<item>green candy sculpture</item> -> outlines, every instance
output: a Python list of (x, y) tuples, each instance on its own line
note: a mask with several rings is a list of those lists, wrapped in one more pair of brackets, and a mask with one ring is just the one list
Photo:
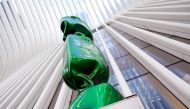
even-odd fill
[(82, 34), (86, 35), (86, 37), (89, 37), (92, 41), (93, 39), (92, 33), (90, 29), (82, 20), (77, 17), (73, 16), (69, 16), (67, 17), (63, 17), (61, 20), (61, 29), (64, 35), (63, 38), (64, 42), (66, 39), (68, 34), (73, 34), (77, 32), (84, 33)]
[(65, 82), (70, 88), (79, 92), (78, 96), (77, 96), (73, 102), (70, 107), (70, 109), (97, 109), (103, 106), (119, 101), (123, 99), (123, 97), (114, 87), (107, 83), (108, 82), (109, 74), (108, 66), (101, 52), (95, 45), (92, 40), (93, 40), (92, 32), (91, 31), (87, 25), (81, 20), (77, 17), (73, 16), (66, 16), (68, 17), (63, 17), (61, 20), (61, 29), (63, 33), (63, 41), (65, 41), (64, 52), (64, 65), (63, 78)]
[(89, 37), (84, 37), (84, 35), (76, 34), (78, 35), (73, 34), (75, 35), (68, 35), (64, 51), (64, 59), (65, 57), (64, 66), (65, 66), (64, 71), (64, 75), (63, 77), (65, 81), (69, 86), (71, 88), (75, 90), (78, 90), (93, 86), (98, 84), (107, 82), (109, 76), (108, 67), (104, 58), (103, 57), (102, 53), (100, 51), (94, 44), (91, 39), (87, 38)]
[(70, 105), (70, 109), (97, 109), (103, 106), (108, 105), (115, 102), (119, 101), (123, 99), (122, 95), (112, 86), (111, 85), (106, 83), (101, 83), (103, 84), (96, 85), (92, 87), (90, 87), (85, 90), (79, 94), (73, 102), (71, 106)]

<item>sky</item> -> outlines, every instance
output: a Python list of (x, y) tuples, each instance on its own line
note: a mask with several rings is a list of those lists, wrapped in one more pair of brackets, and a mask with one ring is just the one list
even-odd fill
[[(110, 0), (110, 2), (107, 0), (76, 0), (62, 0), (62, 2), (64, 6), (66, 11), (65, 14), (68, 15), (75, 15), (79, 17), (83, 20), (92, 28), (96, 26), (101, 25), (99, 24), (110, 17), (110, 15), (105, 12), (108, 12), (111, 14), (114, 14), (114, 11), (117, 9), (115, 4), (114, 1), (119, 3), (119, 6), (121, 6), (120, 0)], [(109, 3), (112, 4), (112, 7), (109, 7)], [(106, 10), (104, 6), (108, 7), (107, 8), (107, 10)], [(95, 9), (96, 13), (94, 11)]]

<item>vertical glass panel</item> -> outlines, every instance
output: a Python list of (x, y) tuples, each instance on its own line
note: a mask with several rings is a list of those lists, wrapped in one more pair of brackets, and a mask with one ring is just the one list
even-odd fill
[(119, 85), (115, 85), (114, 88), (117, 90), (121, 93), (122, 93), (121, 90), (121, 89)]
[(135, 59), (135, 58), (130, 55), (129, 55), (122, 57), (116, 60), (117, 63), (119, 67), (122, 72), (124, 77), (126, 80), (134, 78), (147, 73), (149, 72)]
[(129, 41), (131, 42), (141, 49), (145, 48), (149, 46), (149, 44), (136, 38), (133, 39)]
[(156, 60), (163, 65), (166, 66), (177, 62), (181, 60), (177, 58), (176, 57), (165, 52), (155, 47), (151, 46), (148, 47), (142, 50), (144, 51), (150, 56)]
[(170, 37), (173, 39), (187, 44), (190, 44), (190, 40), (188, 39), (178, 37), (174, 36), (175, 37)]
[[(118, 29), (116, 25), (112, 24), (111, 27), (112, 28), (117, 32), (128, 40), (131, 40), (135, 38), (135, 37), (123, 31)], [(108, 32), (108, 34), (109, 34), (109, 33)]]
[(113, 74), (110, 74), (108, 83), (109, 83), (114, 86), (118, 85), (118, 82), (115, 76), (115, 74), (111, 73)]
[(190, 64), (184, 61), (183, 61), (181, 62), (180, 62), (176, 64), (169, 66), (168, 69), (169, 69), (173, 72), (179, 77), (181, 78), (189, 84), (190, 84)]
[(143, 103), (146, 109), (188, 109), (172, 94), (156, 79), (150, 74), (148, 74), (148, 75), (137, 78), (127, 82), (130, 88), (133, 93), (138, 93), (139, 97), (140, 95), (141, 100)]

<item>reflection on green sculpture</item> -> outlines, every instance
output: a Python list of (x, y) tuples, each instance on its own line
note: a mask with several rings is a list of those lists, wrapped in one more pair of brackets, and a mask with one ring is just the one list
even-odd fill
[(109, 77), (108, 66), (106, 63), (105, 59), (104, 59), (102, 54), (100, 51), (88, 37), (84, 37), (82, 34), (78, 34), (76, 35), (68, 35), (67, 39), (65, 42), (66, 44), (64, 50), (64, 56), (65, 60), (64, 65), (65, 66), (63, 75), (65, 75), (63, 77), (65, 81), (69, 87), (75, 90), (83, 89), (94, 85), (107, 82)]
[(77, 17), (73, 16), (69, 16), (67, 17), (63, 17), (61, 20), (61, 28), (64, 35), (63, 36), (63, 41), (65, 41), (64, 53), (63, 57), (64, 59), (64, 67), (63, 78), (65, 82), (70, 88), (79, 92), (79, 94), (75, 99), (72, 104), (71, 103), (70, 109), (97, 109), (103, 106), (119, 101), (123, 98), (121, 94), (112, 86), (111, 85), (106, 83), (107, 82), (109, 77), (109, 73), (108, 66), (105, 60), (105, 59), (100, 51), (95, 45), (92, 40), (93, 39), (91, 30), (89, 28), (86, 24)]
[(70, 109), (97, 109), (103, 106), (119, 101), (123, 99), (122, 95), (119, 93), (118, 93), (116, 89), (109, 84), (105, 83), (98, 85), (88, 88), (79, 94), (76, 99), (75, 99), (71, 105)]
[(67, 37), (67, 35), (76, 33), (77, 32), (83, 33), (86, 37), (89, 37), (92, 41), (93, 39), (92, 33), (90, 29), (80, 18), (73, 16), (66, 16), (68, 17), (63, 17), (61, 20), (61, 29), (64, 35), (63, 38), (64, 42), (65, 41)]

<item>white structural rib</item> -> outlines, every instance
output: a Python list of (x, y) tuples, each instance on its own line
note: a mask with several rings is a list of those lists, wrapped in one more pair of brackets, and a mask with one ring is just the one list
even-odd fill
[(161, 3), (165, 3), (173, 1), (179, 1), (177, 0), (150, 0), (148, 1), (143, 1), (139, 3), (139, 6), (143, 5), (147, 5)]
[[(16, 16), (17, 14), (17, 18), (21, 20), (20, 21), (22, 24), (24, 30), (21, 31), (26, 31), (26, 32), (28, 35), (29, 41), (31, 45), (31, 49), (30, 49), (32, 57), (36, 56), (39, 52), (38, 46), (38, 42), (34, 32), (33, 29), (32, 25), (30, 25), (30, 23), (29, 19), (28, 19), (26, 14), (25, 13), (23, 8), (20, 2), (20, 0), (19, 0), (16, 2), (13, 0), (9, 0), (9, 3), (13, 11), (12, 11)], [(19, 13), (19, 15), (16, 11), (18, 8)]]
[(172, 6), (168, 6), (154, 7), (140, 8), (134, 8), (127, 11), (134, 12), (148, 12), (146, 11), (151, 12), (190, 12), (190, 5), (186, 4), (188, 5), (182, 5)]
[(107, 46), (104, 41), (101, 35), (97, 29), (100, 40), (101, 41), (107, 56), (113, 70), (117, 80), (121, 89), (121, 91), (124, 97), (127, 97), (132, 95), (132, 93), (130, 89), (125, 80), (125, 79), (122, 74), (112, 55), (108, 48), (107, 47)]
[[(26, 47), (23, 41), (23, 39), (20, 33), (15, 20), (14, 19), (13, 15), (7, 3), (6, 2), (2, 3), (4, 5), (2, 5), (7, 16), (7, 19), (9, 19), (9, 22), (13, 32), (18, 43), (20, 51), (20, 57), (23, 57), (18, 60), (21, 62), (17, 63), (17, 67), (16, 69), (20, 68), (24, 63), (25, 65), (26, 59), (27, 57), (25, 56), (28, 56), (23, 54), (26, 53)], [(10, 75), (12, 72), (9, 74)]]
[(108, 32), (112, 33), (112, 37), (116, 40), (132, 55), (143, 65), (159, 80), (173, 93), (187, 106), (190, 107), (190, 103), (189, 105), (190, 99), (190, 95), (189, 91), (190, 89), (190, 85), (188, 84), (180, 78), (178, 77), (172, 72), (166, 68), (158, 62), (144, 52), (122, 36), (114, 30), (108, 26), (106, 24), (105, 26), (108, 30)]
[(153, 7), (166, 6), (179, 5), (183, 5), (190, 4), (190, 1), (188, 0), (180, 0), (176, 1), (164, 2), (151, 4), (141, 5), (137, 6), (139, 5), (135, 6), (135, 8), (140, 8), (149, 7)]
[(188, 24), (179, 23), (166, 21), (157, 20), (147, 19), (131, 17), (119, 16), (114, 17), (119, 20), (121, 20), (126, 23), (128, 24), (132, 24), (134, 26), (150, 30), (155, 30), (155, 31), (168, 34), (181, 37), (184, 38), (190, 39), (190, 25)]
[(181, 21), (190, 21), (190, 13), (188, 12), (123, 12), (119, 14), (122, 15), (129, 17), (143, 18), (148, 19), (161, 20), (172, 21), (176, 22)]
[(54, 69), (58, 64), (58, 63), (63, 55), (63, 45), (61, 44), (62, 46), (56, 54), (56, 56), (54, 58), (49, 64), (45, 70), (39, 78), (37, 82), (35, 84), (31, 89), (28, 94), (27, 94), (19, 105), (18, 108), (25, 109), (23, 108), (27, 108), (27, 107), (30, 103), (32, 99), (33, 99), (35, 95), (43, 85), (44, 84), (46, 84), (45, 80), (50, 78), (47, 78), (51, 75), (54, 70)]
[[(66, 106), (66, 103), (67, 99), (68, 101), (67, 96), (69, 96), (70, 90), (72, 92), (64, 82), (61, 87), (61, 89), (59, 93), (59, 95), (56, 102), (54, 109), (64, 109), (65, 104)], [(70, 101), (70, 100), (69, 99), (69, 101)]]
[(123, 23), (119, 22), (115, 20), (111, 20), (118, 29), (125, 31), (130, 34), (137, 38), (153, 45), (159, 48), (176, 56), (180, 58), (189, 62), (190, 62), (190, 45), (184, 43), (179, 41), (174, 40), (170, 38), (165, 37), (161, 35), (156, 34), (142, 29), (136, 27)]
[(47, 52), (46, 52), (44, 53), (42, 54), (44, 55), (40, 55), (35, 59), (29, 63), (24, 67), (22, 68), (14, 74), (9, 78), (2, 83), (0, 87), (2, 88), (0, 95), (0, 103), (1, 103), (0, 105), (2, 105), (2, 104), (7, 102), (8, 104), (9, 100), (10, 100), (16, 95), (23, 85), (25, 85), (29, 78), (31, 78), (31, 77), (34, 73), (35, 72), (36, 72), (39, 67), (39, 65), (40, 65), (47, 60), (48, 57), (46, 56), (49, 56)]
[[(8, 39), (8, 41), (9, 41), (11, 45), (11, 50), (14, 52), (10, 52), (13, 54), (9, 54), (13, 57), (8, 57), (12, 59), (12, 61), (10, 60), (8, 64), (5, 66), (9, 66), (10, 67), (6, 67), (6, 69), (1, 76), (2, 79), (4, 79), (8, 77), (8, 75), (9, 75), (15, 71), (15, 70), (18, 66), (19, 65), (20, 67), (21, 61), (19, 61), (20, 55), (20, 50), (21, 52), (19, 45), (19, 44), (16, 37), (15, 37), (10, 24), (7, 17), (6, 12), (5, 14), (4, 10), (2, 6), (4, 5), (0, 5), (0, 10), (1, 20), (2, 24), (1, 22), (0, 26), (1, 24), (0, 28), (2, 29), (1, 33), (4, 39)], [(4, 44), (8, 45), (5, 43), (4, 43)], [(16, 63), (17, 62), (19, 63)]]
[[(47, 84), (43, 90), (43, 91), (38, 100), (35, 104), (36, 105), (32, 108), (36, 109), (40, 109), (47, 108), (49, 106), (51, 98), (53, 97), (51, 93), (53, 92), (54, 93), (56, 91), (58, 84), (60, 81), (62, 76), (63, 66), (63, 59), (61, 59), (59, 63), (55, 69), (52, 76), (50, 78)], [(50, 100), (48, 100), (49, 98)]]
[(41, 22), (38, 15), (36, 11), (36, 7), (35, 9), (33, 2), (32, 4), (32, 0), (22, 0), (20, 1), (26, 4), (24, 5), (28, 5), (29, 10), (31, 14), (31, 17), (33, 17), (33, 19), (36, 25), (36, 28), (39, 34), (40, 44), (41, 47), (45, 49), (41, 49), (44, 50), (45, 50), (46, 46), (46, 44), (44, 43), (46, 43), (48, 38), (45, 38), (49, 36), (46, 34), (45, 33), (45, 32), (41, 24)]
[[(67, 94), (67, 96), (64, 107), (63, 109), (68, 109), (71, 103), (72, 90), (70, 88)], [(55, 109), (56, 109), (56, 108), (55, 107)]]
[[(29, 92), (32, 93), (31, 91), (32, 91), (31, 89), (36, 90), (37, 88), (36, 89), (33, 87), (38, 85), (38, 83), (36, 83), (36, 81), (40, 81), (40, 78), (39, 80), (41, 73), (43, 76), (46, 72), (48, 76), (48, 73), (52, 72), (51, 69), (53, 69), (57, 64), (55, 63), (58, 63), (59, 56), (61, 51), (60, 50), (62, 44), (60, 44), (56, 49), (50, 52), (51, 54), (46, 56), (48, 57), (43, 64), (38, 65), (38, 67), (37, 68), (32, 70), (31, 74), (28, 74), (26, 79), (25, 77), (24, 80), (18, 84), (16, 88), (11, 92), (6, 99), (5, 98), (2, 104), (0, 104), (0, 106), (3, 108), (2, 106), (8, 106), (10, 108), (15, 108), (25, 97)], [(45, 84), (43, 82), (39, 84)], [(49, 78), (45, 78), (43, 79), (47, 79)]]

